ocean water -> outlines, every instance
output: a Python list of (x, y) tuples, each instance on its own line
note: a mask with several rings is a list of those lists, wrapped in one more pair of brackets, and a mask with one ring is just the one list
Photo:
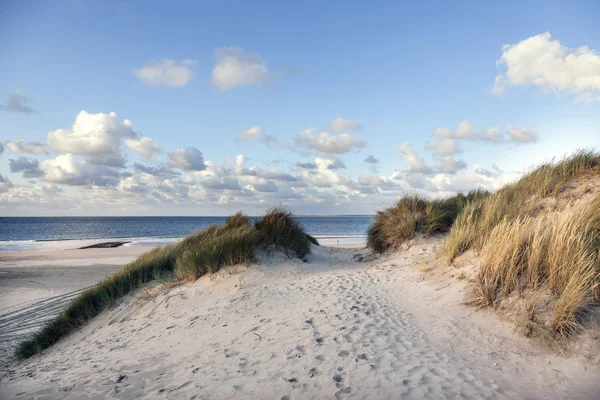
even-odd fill
[[(174, 242), (190, 233), (212, 224), (221, 224), (225, 222), (226, 217), (0, 217), (0, 252), (74, 249), (82, 246), (114, 240), (132, 241), (128, 246), (154, 246)], [(324, 243), (363, 243), (366, 239), (366, 233), (373, 216), (303, 216), (299, 218), (306, 231)]]

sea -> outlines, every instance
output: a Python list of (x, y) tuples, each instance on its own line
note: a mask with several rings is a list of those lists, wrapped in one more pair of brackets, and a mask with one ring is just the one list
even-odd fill
[[(110, 241), (127, 241), (126, 246), (157, 246), (175, 242), (189, 234), (212, 224), (223, 224), (227, 217), (0, 217), (0, 252), (10, 252), (76, 249), (82, 247)], [(367, 230), (373, 218), (372, 216), (298, 216), (306, 232), (316, 237), (324, 244), (360, 244), (366, 241)]]

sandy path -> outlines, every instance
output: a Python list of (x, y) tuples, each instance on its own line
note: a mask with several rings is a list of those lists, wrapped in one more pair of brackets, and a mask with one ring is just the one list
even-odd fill
[(464, 306), (449, 303), (456, 295), (423, 280), (423, 275), (413, 266), (415, 259), (431, 254), (436, 244), (430, 241), (401, 255), (366, 263), (352, 261), (358, 250), (318, 248), (309, 258), (310, 263), (286, 260), (278, 255), (266, 258), (263, 265), (222, 272), (216, 276), (204, 277), (195, 283), (131, 298), (38, 357), (12, 367), (13, 372), (2, 378), (2, 392), (11, 399), (21, 393), (28, 398), (207, 398), (211, 399), (248, 398), (296, 399), (313, 398), (386, 398), (591, 398), (598, 393), (598, 369), (579, 357), (561, 357), (536, 347), (529, 341), (516, 335), (493, 315), (476, 312)]

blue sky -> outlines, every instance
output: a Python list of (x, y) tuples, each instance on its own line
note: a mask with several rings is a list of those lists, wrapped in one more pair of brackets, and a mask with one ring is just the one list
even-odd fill
[[(49, 2), (7, 1), (0, 13), (0, 105), (0, 144), (0, 215), (200, 215), (223, 214), (242, 208), (253, 214), (283, 202), (302, 213), (320, 214), (371, 213), (405, 193), (414, 192), (436, 197), (476, 187), (494, 190), (517, 176), (526, 167), (583, 147), (600, 148), (600, 28), (597, 23), (600, 7), (597, 2), (463, 2), (452, 4), (445, 2), (326, 2), (303, 2), (292, 6), (284, 2), (131, 2), (70, 0)], [(125, 141), (151, 140), (153, 150), (143, 156)], [(485, 140), (480, 132), (498, 127), (503, 139)], [(149, 175), (133, 163), (162, 169)], [(79, 128), (72, 127), (82, 109), (86, 113)], [(347, 121), (334, 130), (329, 124), (338, 117)], [(370, 154), (380, 162), (375, 164), (362, 161)], [(239, 134), (252, 128), (260, 128), (260, 134)], [(39, 149), (22, 145), (39, 141)], [(129, 119), (132, 128), (118, 127)], [(299, 134), (314, 127), (300, 141)], [(279, 180), (275, 172), (289, 175)]]

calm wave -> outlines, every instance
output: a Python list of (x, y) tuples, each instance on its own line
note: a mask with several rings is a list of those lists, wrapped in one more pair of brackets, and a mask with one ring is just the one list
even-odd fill
[[(5, 217), (0, 219), (0, 251), (19, 251), (73, 249), (98, 242), (114, 239), (131, 241), (131, 245), (155, 246), (173, 242), (195, 231), (212, 224), (221, 224), (225, 222), (226, 217)], [(354, 243), (363, 242), (369, 225), (372, 220), (371, 216), (304, 216), (298, 218), (307, 232), (326, 241), (338, 241), (342, 243)]]

